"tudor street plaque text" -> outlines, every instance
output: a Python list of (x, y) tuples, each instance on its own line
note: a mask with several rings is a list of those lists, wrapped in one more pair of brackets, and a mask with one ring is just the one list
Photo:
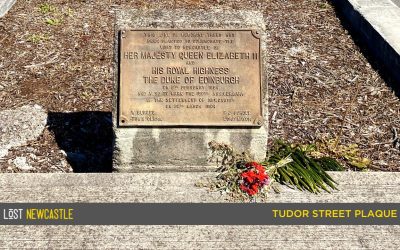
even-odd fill
[(260, 37), (258, 32), (253, 30), (133, 30), (120, 32), (119, 113), (118, 120), (120, 126), (261, 126), (262, 122), (261, 89), (261, 72)]

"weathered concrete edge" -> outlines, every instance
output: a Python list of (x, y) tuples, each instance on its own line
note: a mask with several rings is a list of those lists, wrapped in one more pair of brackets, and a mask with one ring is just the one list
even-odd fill
[[(216, 172), (176, 172), (174, 173), (143, 173), (97, 174), (0, 174), (0, 202), (144, 202), (167, 203), (208, 203), (231, 202), (226, 195), (216, 191), (210, 191), (206, 186), (216, 176)], [(400, 172), (328, 172), (338, 183), (338, 190), (331, 193), (322, 193), (318, 195), (300, 191), (281, 186), (281, 193), (277, 194), (272, 191), (267, 202), (278, 203), (323, 203), (327, 202), (338, 203), (400, 203)]]
[(16, 0), (2, 0), (3, 2), (4, 3), (0, 3), (0, 18), (4, 16), (11, 8), (14, 4), (15, 4)]
[(400, 249), (400, 226), (304, 226), (300, 225), (282, 226), (261, 225), (243, 226), (191, 226), (185, 225), (165, 226), (151, 225), (129, 226), (66, 226), (0, 226), (0, 248), (9, 249), (297, 249)]
[[(400, 88), (400, 37), (394, 37), (393, 34), (389, 34), (389, 31), (394, 31), (393, 29), (394, 25), (379, 18), (373, 18), (373, 15), (368, 15), (368, 10), (373, 10), (373, 8), (378, 8), (383, 7), (400, 9), (394, 3), (388, 0), (378, 0), (371, 3), (367, 1), (349, 0), (331, 0), (342, 17), (347, 28), (361, 40), (366, 42), (361, 45), (366, 47), (372, 56), (382, 65), (382, 69), (389, 77), (389, 79), (395, 88)], [(397, 14), (392, 12), (388, 12), (393, 16), (399, 18)], [(384, 18), (387, 20), (388, 17)]]

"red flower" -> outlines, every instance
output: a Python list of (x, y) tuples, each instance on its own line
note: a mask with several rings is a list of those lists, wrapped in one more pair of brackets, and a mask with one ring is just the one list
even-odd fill
[(254, 182), (255, 178), (257, 178), (257, 176), (254, 172), (250, 171), (245, 171), (247, 172), (243, 172), (241, 175), (244, 180), (250, 183)]
[(265, 169), (263, 166), (256, 162), (250, 162), (245, 164), (247, 168), (247, 170), (241, 173), (242, 180), (241, 181), (240, 189), (244, 192), (251, 196), (254, 195), (259, 192), (259, 190), (269, 183), (269, 178), (268, 174), (265, 173)]

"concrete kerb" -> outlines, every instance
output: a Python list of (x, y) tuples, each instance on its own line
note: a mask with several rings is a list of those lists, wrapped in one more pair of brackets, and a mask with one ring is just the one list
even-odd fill
[(2, 0), (0, 3), (0, 18), (4, 16), (10, 9), (14, 4), (15, 4), (16, 0)]
[[(156, 173), (134, 173), (80, 174), (46, 173), (0, 174), (0, 202), (67, 202), (117, 202), (172, 203), (209, 203), (232, 202), (227, 195), (197, 184), (201, 183), (206, 184), (212, 182), (217, 174), (213, 172), (184, 172)], [(338, 184), (338, 189), (330, 193), (324, 192), (318, 195), (289, 188), (285, 186), (280, 186), (280, 193), (270, 192), (268, 202), (277, 203), (369, 203), (400, 203), (400, 172), (328, 172)]]
[(345, 25), (349, 29), (359, 42), (360, 47), (367, 50), (367, 53), (373, 57), (377, 62), (376, 66), (380, 69), (388, 82), (396, 89), (400, 90), (400, 25), (400, 8), (397, 0), (332, 0), (332, 2), (341, 16)]

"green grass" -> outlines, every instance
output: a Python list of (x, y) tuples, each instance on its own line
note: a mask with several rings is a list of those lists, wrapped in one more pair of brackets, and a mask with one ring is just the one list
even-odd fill
[(47, 40), (49, 40), (49, 36), (44, 34), (34, 34), (30, 35), (27, 39), (27, 41), (31, 42), (36, 44), (41, 43)]
[(57, 18), (46, 18), (45, 20), (46, 24), (51, 25), (60, 25), (62, 22), (62, 20)]
[(39, 9), (42, 14), (46, 14), (51, 13), (57, 11), (57, 8), (56, 7), (52, 5), (47, 3), (44, 3), (39, 6)]

